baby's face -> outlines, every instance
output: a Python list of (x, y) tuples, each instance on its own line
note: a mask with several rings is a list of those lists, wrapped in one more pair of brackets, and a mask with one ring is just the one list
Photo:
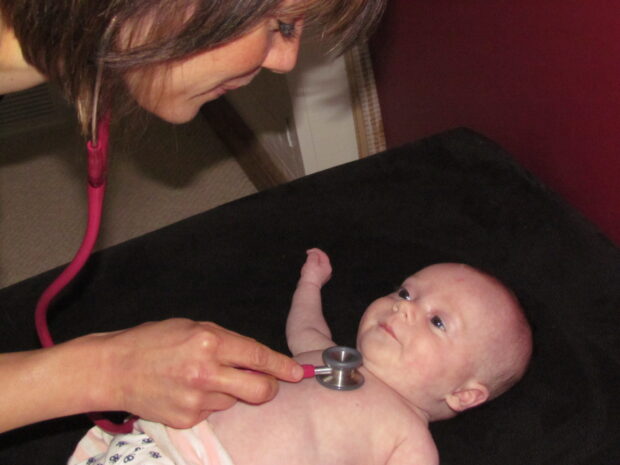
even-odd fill
[(482, 352), (489, 349), (494, 326), (501, 325), (501, 312), (493, 312), (494, 305), (502, 305), (509, 300), (507, 291), (495, 281), (465, 265), (445, 263), (429, 266), (405, 280), (400, 289), (375, 301), (368, 307), (361, 320), (358, 335), (357, 344), (364, 357), (364, 366), (406, 398), (424, 402), (436, 402), (462, 385), (474, 376), (480, 363)]

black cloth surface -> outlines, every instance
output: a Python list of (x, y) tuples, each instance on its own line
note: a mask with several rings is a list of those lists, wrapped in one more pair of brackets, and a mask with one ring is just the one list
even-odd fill
[[(319, 246), (331, 256), (334, 276), (322, 291), (325, 313), (337, 343), (353, 346), (359, 315), (374, 298), (392, 291), (405, 277), (430, 263), (455, 260), (477, 266), (499, 277), (519, 295), (534, 328), (535, 352), (531, 368), (521, 383), (499, 399), (453, 419), (431, 425), (444, 464), (620, 464), (620, 251), (583, 218), (521, 168), (496, 144), (469, 130), (457, 129), (317, 174), (253, 195), (95, 254), (80, 277), (55, 303), (50, 315), (50, 329), (58, 342), (91, 332), (125, 328), (145, 321), (176, 317), (211, 320), (285, 351), (284, 323), (306, 249)], [(21, 429), (0, 436), (0, 464), (62, 464), (90, 423), (79, 415)], [(4, 352), (37, 347), (31, 318), (37, 297), (59, 271), (55, 270), (0, 290), (0, 350)]]

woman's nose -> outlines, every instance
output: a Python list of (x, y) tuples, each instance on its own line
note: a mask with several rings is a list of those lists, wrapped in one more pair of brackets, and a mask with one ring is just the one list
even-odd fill
[(262, 67), (270, 70), (276, 73), (286, 73), (291, 71), (295, 67), (297, 60), (300, 42), (299, 37), (292, 38), (287, 40), (279, 37), (273, 43), (262, 65)]

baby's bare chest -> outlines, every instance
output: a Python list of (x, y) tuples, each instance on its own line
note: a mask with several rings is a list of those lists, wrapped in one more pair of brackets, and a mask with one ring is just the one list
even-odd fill
[(294, 463), (298, 465), (311, 464), (384, 464), (396, 445), (401, 442), (411, 421), (411, 414), (401, 401), (383, 386), (369, 382), (356, 391), (336, 391), (325, 388), (312, 378), (297, 384), (282, 384), (278, 396), (272, 401), (259, 407), (239, 404), (230, 410), (213, 415), (210, 420), (217, 435), (237, 465), (288, 464)]

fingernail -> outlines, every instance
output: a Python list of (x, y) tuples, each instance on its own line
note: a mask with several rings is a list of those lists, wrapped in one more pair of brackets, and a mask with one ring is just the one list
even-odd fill
[(296, 365), (298, 366), (295, 366), (292, 372), (293, 378), (297, 380), (301, 380), (303, 378), (304, 374), (304, 370), (300, 365)]

